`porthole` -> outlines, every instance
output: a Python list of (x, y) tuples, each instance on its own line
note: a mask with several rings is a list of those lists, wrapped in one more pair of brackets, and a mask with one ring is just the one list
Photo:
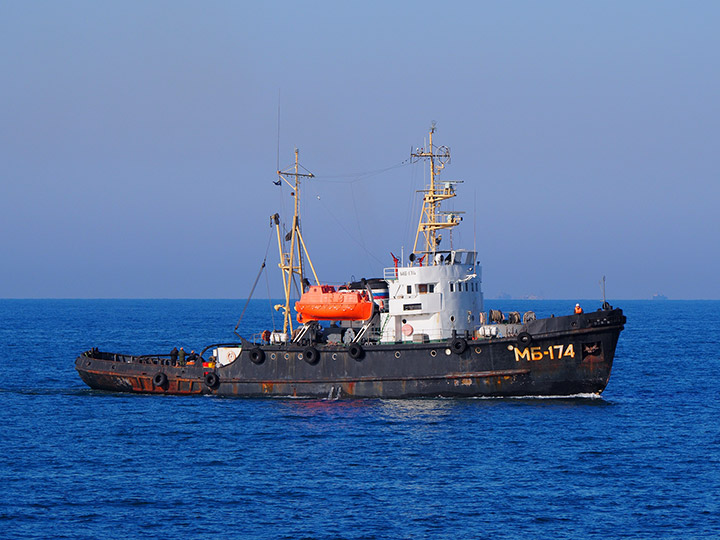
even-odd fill
[(437, 351), (435, 350), (431, 350), (430, 352), (430, 356), (432, 357), (436, 357), (437, 353)]
[(276, 353), (271, 353), (270, 357), (272, 358), (270, 359), (274, 359), (272, 360), (276, 359)]
[(480, 347), (476, 347), (475, 349), (475, 353), (477, 354), (481, 354), (482, 350)]
[(289, 360), (290, 356), (288, 353), (285, 353), (284, 358), (285, 360)]
[(508, 345), (507, 348), (507, 350), (512, 351), (514, 349), (513, 345)]
[(449, 356), (449, 355), (453, 354), (452, 353), (451, 349), (447, 348), (445, 350), (445, 354)]
[(400, 358), (401, 354), (399, 351), (396, 351), (395, 354), (395, 358)]
[(333, 353), (331, 357), (333, 359), (331, 360), (336, 360), (337, 358), (337, 353)]
[(450, 317), (450, 321), (453, 322), (455, 321), (455, 319), (454, 315)]

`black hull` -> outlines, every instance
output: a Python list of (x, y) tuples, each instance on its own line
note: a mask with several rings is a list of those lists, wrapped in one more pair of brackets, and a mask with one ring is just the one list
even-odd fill
[(360, 355), (346, 346), (318, 344), (306, 345), (256, 345), (244, 342), (242, 352), (234, 362), (224, 367), (180, 366), (168, 359), (155, 356), (138, 357), (90, 351), (77, 358), (76, 368), (84, 382), (92, 388), (100, 390), (183, 395), (194, 394), (252, 397), (369, 398), (560, 396), (601, 393), (608, 383), (618, 338), (625, 322), (621, 309), (539, 320), (523, 326), (524, 333), (516, 337), (471, 340), (459, 339), (441, 342), (393, 344), (363, 344)]

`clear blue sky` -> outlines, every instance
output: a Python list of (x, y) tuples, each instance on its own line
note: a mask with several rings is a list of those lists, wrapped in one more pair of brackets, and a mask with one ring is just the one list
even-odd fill
[[(477, 246), (484, 269), (484, 289), (489, 299), (501, 293), (559, 298), (599, 298), (598, 280), (606, 274), (610, 298), (647, 298), (659, 291), (672, 298), (720, 298), (720, 152), (720, 2), (551, 2), (176, 2), (30, 2), (5, 0), (0, 11), (0, 297), (153, 297), (240, 298), (248, 293), (267, 247), (270, 214), (288, 209), (289, 193), (272, 185), (277, 157), (277, 108), (280, 101), (280, 166), (292, 164), (294, 146), (300, 147), (302, 164), (318, 176), (303, 192), (304, 232), (323, 282), (375, 276), (392, 263), (389, 252), (410, 251), (418, 214), (411, 197), (423, 184), (423, 170), (408, 165), (358, 180), (352, 174), (394, 166), (408, 157), (411, 146), (421, 146), (432, 120), (438, 121), (437, 142), (451, 146), (452, 160), (442, 177), (465, 180), (453, 208), (467, 211), (454, 245)], [(271, 287), (278, 283), (276, 244), (270, 246)]]

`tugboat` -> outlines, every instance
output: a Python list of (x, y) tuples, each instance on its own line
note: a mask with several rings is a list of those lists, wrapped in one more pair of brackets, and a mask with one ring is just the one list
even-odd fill
[[(288, 234), (282, 235), (279, 214), (270, 217), (277, 234), (285, 302), (275, 307), (283, 313), (283, 329), (265, 330), (249, 340), (238, 334), (239, 342), (208, 345), (193, 362), (182, 362), (169, 355), (128, 355), (91, 349), (78, 357), (74, 365), (83, 381), (94, 390), (165, 394), (205, 394), (252, 397), (359, 398), (388, 398), (514, 396), (565, 396), (602, 393), (608, 382), (618, 339), (626, 321), (622, 311), (604, 303), (595, 311), (538, 319), (533, 312), (504, 314), (498, 310), (484, 311), (480, 266), (475, 250), (440, 249), (442, 231), (449, 233), (462, 221), (461, 212), (442, 211), (442, 203), (455, 197), (459, 181), (439, 181), (439, 175), (451, 158), (448, 147), (433, 145), (434, 124), (429, 133), (429, 146), (411, 152), (411, 160), (429, 163), (430, 183), (422, 192), (423, 203), (413, 249), (406, 265), (393, 255), (394, 266), (384, 269), (382, 277), (351, 283), (337, 288), (319, 281), (301, 233), (298, 205), (302, 178), (314, 177), (301, 171), (296, 149), (294, 166), (276, 174), (293, 189), (294, 213)], [(293, 286), (301, 293), (298, 301), (291, 305)], [(305, 271), (309, 265), (315, 284), (311, 284)], [(293, 306), (297, 314), (293, 323)]]

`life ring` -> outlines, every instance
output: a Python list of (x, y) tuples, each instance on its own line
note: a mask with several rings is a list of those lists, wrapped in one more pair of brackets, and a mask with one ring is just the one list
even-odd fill
[(159, 387), (164, 387), (166, 386), (168, 382), (168, 378), (166, 374), (162, 372), (159, 372), (154, 375), (152, 382), (153, 381), (154, 386)]
[(214, 389), (219, 385), (219, 378), (217, 374), (213, 372), (210, 372), (205, 375), (204, 380), (205, 383), (209, 388)]
[(319, 361), (320, 357), (319, 356), (319, 352), (313, 347), (306, 347), (303, 352), (303, 358), (308, 364), (312, 365), (316, 365)]
[(356, 343), (352, 343), (348, 348), (348, 353), (352, 359), (358, 360), (362, 358), (364, 354), (364, 349), (360, 344)]
[(517, 335), (517, 342), (522, 345), (529, 345), (532, 341), (532, 337), (529, 333), (525, 332), (522, 332)]
[(256, 347), (250, 350), (249, 355), (250, 359), (254, 364), (259, 365), (263, 363), (265, 359), (265, 353), (260, 347)]
[(269, 330), (264, 330), (261, 335), (261, 339), (264, 341), (269, 342), (270, 340), (271, 334)]
[(452, 341), (450, 346), (453, 352), (459, 355), (465, 352), (467, 348), (467, 342), (462, 338), (456, 338), (452, 340)]

